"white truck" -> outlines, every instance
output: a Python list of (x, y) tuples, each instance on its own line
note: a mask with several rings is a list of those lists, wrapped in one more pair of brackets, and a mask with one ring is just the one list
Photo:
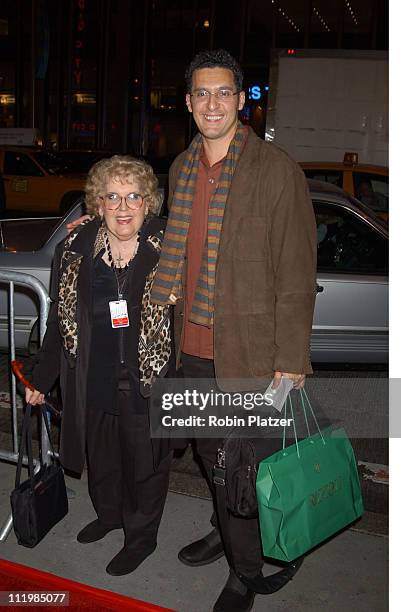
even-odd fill
[(265, 137), (285, 150), (299, 162), (318, 161), (342, 162), (345, 152), (351, 151), (358, 154), (359, 163), (388, 166), (388, 53), (384, 51), (342, 50), (285, 49), (273, 51), (269, 77), (268, 103)]

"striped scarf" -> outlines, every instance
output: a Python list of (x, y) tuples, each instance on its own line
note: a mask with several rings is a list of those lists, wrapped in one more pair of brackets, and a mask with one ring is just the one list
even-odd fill
[[(174, 304), (181, 295), (181, 286), (187, 237), (191, 219), (192, 205), (196, 186), (202, 142), (202, 138), (199, 133), (191, 143), (186, 153), (177, 181), (157, 273), (154, 281), (151, 299), (158, 304)], [(220, 177), (214, 193), (209, 203), (208, 214), (207, 231), (200, 271), (189, 321), (209, 327), (213, 325), (215, 280), (218, 249), (226, 202), (237, 163), (247, 135), (247, 128), (239, 122), (236, 132), (224, 161)]]

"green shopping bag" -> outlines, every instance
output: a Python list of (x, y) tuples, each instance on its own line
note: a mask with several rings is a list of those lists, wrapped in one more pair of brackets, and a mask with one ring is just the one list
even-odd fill
[[(363, 505), (360, 485), (354, 453), (349, 440), (344, 430), (328, 428), (321, 431), (306, 394), (303, 390), (300, 395), (305, 416), (308, 434), (310, 433), (304, 402), (304, 396), (319, 432), (298, 442), (294, 420), (295, 444), (285, 448), (285, 436), (283, 440), (283, 449), (259, 463), (256, 485), (259, 513), (259, 520), (264, 556), (285, 561), (292, 561), (337, 532), (361, 516), (363, 512)], [(293, 413), (291, 400), (289, 397), (292, 419)]]

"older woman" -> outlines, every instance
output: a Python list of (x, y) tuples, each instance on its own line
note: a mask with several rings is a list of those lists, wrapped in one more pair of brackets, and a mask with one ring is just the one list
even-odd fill
[(168, 441), (151, 439), (149, 429), (148, 398), (154, 378), (165, 374), (172, 361), (170, 314), (169, 308), (152, 305), (149, 296), (158, 262), (165, 222), (151, 215), (159, 206), (158, 182), (150, 166), (142, 161), (126, 156), (114, 156), (96, 163), (89, 172), (86, 188), (86, 205), (92, 220), (74, 230), (57, 249), (53, 266), (52, 301), (46, 335), (33, 372), (34, 392), (26, 390), (26, 401), (40, 404), (59, 376), (64, 407), (61, 432), (60, 457), (65, 468), (81, 474), (87, 454), (89, 493), (98, 517), (79, 532), (77, 538), (82, 544), (101, 540), (110, 530), (123, 528), (125, 537), (124, 546), (107, 566), (106, 571), (114, 576), (132, 572), (156, 547), (157, 534), (167, 491), (171, 454)]

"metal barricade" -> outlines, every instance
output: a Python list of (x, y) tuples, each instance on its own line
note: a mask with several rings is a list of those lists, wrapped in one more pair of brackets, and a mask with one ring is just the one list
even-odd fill
[[(15, 336), (14, 313), (14, 293), (15, 285), (20, 286), (27, 287), (36, 294), (39, 300), (39, 343), (42, 343), (46, 329), (46, 325), (50, 301), (47, 291), (42, 282), (32, 275), (14, 271), (0, 270), (0, 284), (9, 284), (9, 300), (8, 309), (9, 331), (9, 353), (10, 361), (15, 360)], [(12, 432), (13, 452), (0, 449), (0, 460), (5, 460), (11, 462), (17, 463), (18, 459), (18, 433), (16, 379), (11, 370), (10, 377), (10, 398), (12, 417)], [(43, 423), (41, 419), (41, 458), (43, 463), (49, 463), (51, 460), (50, 452), (51, 453), (49, 440)], [(5, 541), (12, 527), (12, 517), (10, 515), (0, 530), (0, 542)], [(40, 462), (36, 460), (35, 473), (40, 467)], [(27, 465), (27, 458), (24, 456), (24, 465)]]

